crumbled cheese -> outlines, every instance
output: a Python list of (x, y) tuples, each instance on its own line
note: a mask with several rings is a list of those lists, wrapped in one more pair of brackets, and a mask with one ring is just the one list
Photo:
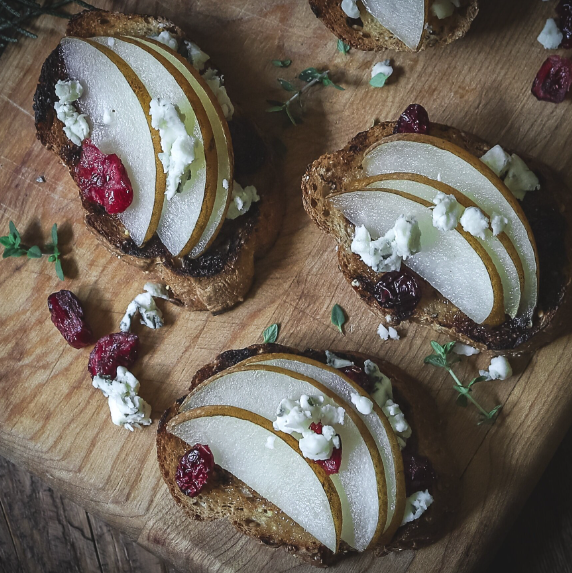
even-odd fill
[(355, 280), (352, 280), (351, 285), (352, 286), (357, 288), (361, 286), (361, 284), (357, 279), (353, 279)]
[(405, 417), (398, 404), (389, 399), (382, 407), (383, 412), (387, 417), (393, 429), (399, 438), (403, 438), (403, 442), (412, 435), (412, 430), (405, 418)]
[(481, 157), (481, 161), (488, 165), (499, 177), (503, 178), (505, 184), (512, 193), (521, 201), (524, 197), (526, 192), (540, 189), (540, 183), (536, 175), (531, 171), (523, 160), (515, 154), (510, 156), (504, 151), (500, 145), (497, 145)]
[(265, 447), (269, 449), (274, 449), (274, 448), (276, 437), (275, 435), (270, 435), (272, 436), (268, 436), (265, 443)]
[(208, 69), (202, 76), (205, 81), (215, 95), (222, 108), (224, 116), (228, 120), (232, 119), (234, 112), (234, 107), (223, 84), (223, 77), (218, 75), (216, 70), (212, 69)]
[(385, 60), (377, 63), (373, 65), (371, 72), (371, 78), (375, 77), (376, 75), (380, 73), (388, 77), (394, 72), (393, 68), (390, 64), (390, 59)]
[(103, 116), (102, 120), (105, 125), (111, 125), (115, 120), (115, 110), (111, 110), (105, 109), (103, 113)]
[(373, 407), (373, 401), (366, 397), (356, 393), (351, 393), (351, 399), (352, 403), (356, 406), (356, 408), (360, 413), (364, 415), (368, 415), (372, 413)]
[(238, 182), (234, 181), (232, 195), (232, 199), (227, 212), (226, 218), (233, 220), (247, 212), (250, 208), (253, 202), (258, 202), (260, 198), (255, 187), (251, 185), (243, 188)]
[(491, 225), (492, 231), (494, 236), (496, 236), (503, 232), (509, 222), (507, 218), (495, 212), (493, 212), (491, 216)]
[(484, 239), (486, 238), (485, 231), (489, 226), (489, 220), (479, 208), (475, 207), (467, 207), (461, 217), (460, 222), (464, 230), (474, 236)]
[(107, 41), (108, 46), (113, 47), (115, 44), (116, 43), (115, 38), (111, 37), (109, 37), (108, 36)]
[(372, 397), (377, 404), (381, 407), (385, 405), (387, 401), (393, 399), (393, 394), (391, 382), (388, 377), (383, 374), (375, 363), (367, 359), (364, 363), (364, 370), (367, 375), (374, 380), (374, 390), (372, 393)]
[(401, 338), (395, 328), (391, 327), (391, 326), (387, 328), (383, 323), (380, 323), (377, 330), (377, 334), (379, 335), (382, 340), (386, 341), (390, 339), (394, 340), (398, 340)]
[(423, 491), (419, 491), (413, 494), (406, 499), (405, 511), (401, 526), (420, 518), (423, 513), (430, 507), (434, 500), (428, 490)]
[(131, 328), (131, 323), (135, 314), (139, 313), (141, 318), (141, 324), (153, 329), (161, 328), (163, 325), (162, 314), (161, 310), (157, 307), (154, 299), (150, 292), (146, 292), (136, 296), (128, 306), (124, 316), (121, 321), (120, 326), (121, 332), (129, 332)]
[(229, 188), (229, 181), (227, 179), (223, 179), (222, 185), (225, 190), (228, 190)]
[(555, 20), (552, 18), (548, 18), (543, 29), (537, 38), (538, 42), (541, 43), (544, 48), (550, 50), (557, 49), (560, 45), (563, 39), (563, 34), (558, 27)]
[(178, 43), (176, 38), (172, 34), (167, 31), (163, 31), (157, 35), (148, 36), (151, 38), (167, 46), (176, 52), (178, 49)]
[(58, 80), (55, 86), (55, 93), (58, 98), (60, 103), (71, 103), (76, 101), (82, 96), (83, 92), (83, 87), (79, 81), (75, 80), (65, 80), (67, 81)]
[(451, 16), (454, 12), (455, 7), (460, 7), (459, 0), (434, 0), (434, 1), (431, 7), (431, 12), (439, 19), (443, 19)]
[(302, 395), (299, 400), (283, 399), (279, 405), (277, 411), (277, 418), (273, 424), (275, 430), (284, 432), (290, 434), (301, 434), (309, 429), (311, 424), (320, 422), (324, 425), (343, 424), (344, 416), (345, 412), (343, 408), (334, 406), (322, 396), (314, 396)]
[(510, 161), (510, 157), (498, 143), (479, 159), (484, 163), (498, 176), (502, 178), (507, 172)]
[(420, 250), (421, 233), (416, 218), (408, 218), (402, 215), (397, 220), (393, 227), (384, 236), (372, 241), (369, 231), (362, 225), (355, 228), (355, 233), (351, 245), (351, 251), (359, 256), (363, 262), (377, 272), (386, 272), (400, 269), (402, 260), (411, 257)]
[(149, 282), (144, 284), (143, 290), (150, 294), (154, 297), (161, 298), (166, 300), (170, 300), (170, 297), (168, 293), (166, 285), (158, 283), (153, 283)]
[(185, 40), (184, 43), (187, 53), (187, 58), (193, 67), (199, 71), (203, 71), (206, 63), (211, 57), (201, 50), (195, 43)]
[(504, 380), (512, 376), (512, 368), (509, 362), (506, 357), (503, 356), (493, 357), (488, 370), (479, 370), (480, 376), (484, 376), (489, 380)]
[(162, 151), (158, 155), (163, 165), (164, 171), (167, 175), (165, 195), (170, 200), (184, 185), (190, 176), (190, 167), (195, 158), (194, 148), (196, 140), (188, 134), (184, 124), (177, 110), (173, 104), (163, 99), (152, 99), (150, 105), (150, 111), (153, 128), (158, 130), (160, 135)]
[(326, 350), (325, 352), (327, 361), (327, 365), (337, 369), (355, 365), (354, 363), (348, 360), (340, 358), (332, 352)]
[(341, 4), (341, 8), (343, 11), (349, 18), (356, 19), (360, 18), (360, 12), (357, 6), (357, 0), (342, 0)]
[(518, 155), (512, 154), (510, 163), (507, 175), (504, 181), (509, 190), (521, 201), (524, 197), (526, 192), (540, 189), (540, 183), (536, 175), (531, 171), (523, 160)]
[(464, 209), (462, 205), (461, 206), (453, 195), (447, 195), (439, 191), (433, 200), (435, 207), (432, 214), (434, 227), (441, 231), (449, 231), (456, 228), (463, 213)]
[(141, 385), (134, 375), (122, 366), (118, 366), (115, 380), (110, 377), (94, 376), (92, 383), (94, 387), (100, 389), (108, 401), (112, 422), (117, 425), (122, 426), (131, 431), (135, 428), (139, 428), (152, 423), (150, 416), (151, 412), (151, 406), (137, 394)]
[(45, 183), (46, 180), (44, 176), (43, 175), (36, 177), (36, 182), (39, 183)]
[(462, 343), (456, 342), (453, 348), (453, 352), (458, 355), (469, 356), (479, 354), (480, 350), (477, 349), (470, 346)]

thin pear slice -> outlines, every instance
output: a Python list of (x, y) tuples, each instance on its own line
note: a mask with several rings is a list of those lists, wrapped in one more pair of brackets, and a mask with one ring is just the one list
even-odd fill
[(362, 0), (365, 7), (379, 22), (412, 50), (415, 51), (419, 49), (428, 15), (429, 0)]
[(153, 99), (165, 99), (176, 107), (184, 120), (186, 130), (196, 141), (194, 148), (195, 158), (191, 165), (189, 179), (180, 193), (176, 193), (170, 200), (164, 198), (161, 218), (157, 229), (157, 233), (161, 241), (173, 256), (184, 256), (198, 243), (206, 227), (212, 212), (216, 195), (218, 171), (217, 164), (217, 155), (212, 128), (204, 107), (186, 79), (182, 75), (171, 63), (154, 50), (129, 39), (113, 38), (103, 36), (93, 38), (93, 40), (108, 46), (130, 66), (145, 86)]
[(517, 249), (523, 265), (525, 282), (518, 315), (530, 321), (537, 303), (538, 289), (538, 259), (535, 240), (529, 223), (517, 200), (499, 177), (477, 158), (460, 147), (440, 138), (417, 134), (398, 134), (383, 139), (367, 151), (363, 163), (364, 174), (368, 176), (400, 172), (415, 173), (446, 183), (475, 202), (477, 206), (487, 213), (495, 212), (507, 218), (509, 223), (504, 231)]
[(397, 218), (403, 214), (417, 218), (421, 232), (421, 250), (403, 263), (426, 280), (438, 291), (477, 324), (498, 325), (505, 321), (503, 288), (499, 273), (488, 253), (475, 238), (460, 227), (447, 233), (440, 232), (432, 224), (431, 204), (423, 199), (394, 190), (383, 190), (370, 189), (362, 191), (350, 191), (334, 194), (329, 197), (331, 204), (342, 212), (347, 219), (356, 226), (364, 225), (372, 235), (382, 236), (393, 227)]
[[(476, 238), (485, 249), (493, 261), (502, 281), (504, 296), (505, 311), (512, 319), (517, 315), (521, 297), (521, 290), (524, 285), (524, 272), (521, 261), (515, 248), (508, 236), (504, 232), (495, 237), (490, 230), (485, 230), (485, 239)], [(441, 182), (432, 180), (421, 175), (404, 173), (396, 173), (355, 180), (351, 185), (350, 189), (392, 189), (410, 194), (432, 203), (438, 192), (454, 196), (460, 205), (466, 208), (471, 207), (478, 207), (475, 203), (453, 188)], [(485, 213), (490, 217), (491, 213)]]
[[(167, 426), (167, 430), (192, 446), (198, 443), (210, 446), (215, 463), (231, 473), (281, 510), (332, 551), (337, 553), (342, 526), (342, 512), (340, 499), (331, 479), (319, 465), (312, 463), (300, 454), (297, 442), (292, 436), (274, 430), (271, 422), (261, 416), (239, 408), (220, 406), (210, 406), (185, 412), (171, 419)], [(273, 449), (266, 447), (268, 437), (275, 437)]]
[(180, 407), (180, 412), (199, 407), (211, 405), (224, 405), (238, 407), (255, 413), (271, 421), (276, 420), (276, 411), (281, 401), (286, 398), (297, 400), (303, 395), (325, 396), (347, 412), (342, 425), (336, 427), (342, 441), (342, 461), (339, 473), (332, 477), (342, 501), (343, 520), (342, 539), (361, 552), (376, 543), (383, 532), (386, 521), (387, 499), (383, 463), (374, 440), (364, 423), (342, 399), (329, 389), (315, 380), (293, 372), (270, 366), (254, 365), (223, 373), (208, 380), (191, 392)]
[(239, 367), (256, 364), (273, 366), (301, 374), (317, 381), (345, 400), (347, 407), (352, 408), (365, 424), (374, 438), (384, 466), (388, 501), (387, 517), (383, 535), (379, 543), (387, 542), (392, 539), (395, 532), (400, 525), (404, 514), (406, 495), (402, 454), (395, 434), (387, 418), (383, 413), (379, 405), (375, 403), (371, 414), (365, 415), (358, 411), (356, 406), (350, 398), (354, 393), (372, 399), (361, 387), (338, 370), (322, 363), (302, 356), (288, 354), (277, 353), (273, 354), (263, 354), (252, 357), (240, 363)]
[(232, 142), (228, 125), (221, 107), (212, 91), (194, 67), (180, 55), (163, 44), (148, 38), (130, 38), (155, 50), (173, 64), (189, 83), (200, 99), (208, 115), (213, 130), (217, 152), (219, 173), (217, 190), (214, 207), (206, 228), (198, 243), (190, 253), (191, 258), (196, 258), (203, 254), (213, 242), (225, 220), (232, 194), (234, 161)]
[[(159, 222), (166, 180), (158, 154), (162, 151), (159, 135), (152, 127), (148, 112), (151, 98), (146, 88), (130, 67), (109, 48), (85, 38), (65, 37), (61, 42), (62, 56), (68, 76), (81, 82), (84, 88), (83, 95), (76, 103), (81, 112), (88, 116), (91, 130), (90, 139), (104, 153), (118, 155), (126, 169), (134, 191), (133, 202), (119, 217), (135, 243), (140, 246), (154, 235)], [(107, 124), (105, 117), (113, 109), (118, 120)]]

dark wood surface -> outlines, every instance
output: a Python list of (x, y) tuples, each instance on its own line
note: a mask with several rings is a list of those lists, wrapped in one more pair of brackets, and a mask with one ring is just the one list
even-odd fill
[[(0, 457), (0, 573), (178, 573), (175, 569), (99, 519), (55, 492), (39, 479)], [(572, 571), (572, 495), (569, 488), (572, 481), (572, 431), (569, 431), (524, 508), (515, 518), (515, 523), (490, 567), (481, 569), (489, 573), (567, 573)]]

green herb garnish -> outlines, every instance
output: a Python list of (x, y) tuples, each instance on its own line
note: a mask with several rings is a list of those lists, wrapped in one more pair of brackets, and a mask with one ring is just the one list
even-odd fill
[(337, 50), (342, 53), (347, 55), (351, 49), (349, 45), (344, 42), (340, 39), (338, 39), (337, 44)]
[(460, 356), (451, 353), (456, 342), (450, 342), (442, 346), (435, 341), (431, 341), (431, 346), (434, 352), (424, 359), (424, 363), (446, 369), (452, 377), (455, 383), (453, 387), (458, 393), (457, 402), (460, 406), (466, 407), (469, 401), (476, 406), (480, 413), (479, 425), (483, 423), (493, 423), (497, 417), (502, 405), (498, 405), (490, 411), (485, 410), (474, 398), (472, 395), (473, 386), (479, 383), (490, 379), (484, 376), (475, 377), (467, 386), (463, 385), (452, 369), (452, 365), (461, 360)]
[(346, 323), (346, 316), (344, 311), (339, 304), (335, 304), (332, 309), (331, 314), (331, 323), (339, 329), (340, 333), (344, 334), (342, 326)]
[(29, 247), (21, 243), (21, 237), (19, 232), (12, 221), (9, 222), (9, 235), (0, 237), (0, 244), (4, 247), (3, 258), (27, 256), (29, 258), (40, 258), (44, 255), (48, 257), (49, 262), (54, 262), (56, 274), (61, 281), (65, 279), (60, 258), (61, 253), (58, 247), (58, 243), (57, 224), (54, 224), (51, 232), (52, 242), (44, 246), (43, 249), (36, 245)]
[(286, 80), (279, 78), (278, 81), (285, 91), (295, 91), (294, 95), (285, 102), (271, 100), (267, 100), (271, 107), (265, 110), (270, 113), (279, 112), (285, 112), (288, 118), (293, 125), (297, 125), (299, 122), (292, 113), (291, 105), (297, 100), (301, 109), (302, 103), (301, 96), (313, 86), (319, 83), (325, 86), (331, 86), (339, 90), (344, 90), (344, 88), (334, 83), (329, 77), (329, 70), (320, 71), (313, 67), (303, 70), (298, 76), (299, 79), (307, 84), (297, 91), (293, 84)]
[(263, 336), (264, 343), (273, 343), (277, 340), (279, 332), (279, 325), (275, 323), (265, 329), (262, 334)]
[(292, 61), (291, 59), (286, 59), (284, 60), (272, 60), (272, 64), (276, 67), (284, 68), (288, 68), (291, 65)]
[(0, 48), (4, 48), (9, 43), (16, 43), (18, 39), (10, 35), (6, 35), (12, 33), (18, 33), (30, 38), (37, 38), (37, 35), (22, 27), (22, 25), (41, 15), (49, 15), (61, 18), (71, 18), (73, 14), (58, 10), (61, 8), (70, 4), (76, 4), (87, 9), (95, 9), (93, 6), (81, 0), (65, 0), (47, 1), (42, 5), (32, 0), (0, 0)]
[(377, 74), (371, 78), (369, 82), (370, 86), (379, 88), (384, 86), (387, 80), (388, 76), (382, 73)]

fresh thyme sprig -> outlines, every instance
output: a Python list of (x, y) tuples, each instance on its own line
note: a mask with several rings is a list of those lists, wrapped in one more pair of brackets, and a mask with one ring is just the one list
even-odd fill
[(292, 82), (279, 78), (278, 81), (284, 90), (290, 92), (296, 91), (286, 102), (282, 102), (273, 100), (267, 100), (271, 106), (266, 111), (270, 113), (277, 112), (285, 112), (288, 118), (293, 125), (297, 125), (299, 120), (296, 119), (292, 112), (291, 105), (297, 101), (302, 110), (302, 95), (306, 92), (313, 86), (319, 83), (325, 86), (331, 86), (338, 90), (344, 90), (344, 88), (334, 83), (329, 77), (330, 70), (320, 71), (313, 67), (303, 70), (298, 76), (299, 79), (307, 84), (297, 91)]
[(451, 353), (456, 342), (450, 342), (442, 346), (435, 341), (431, 341), (431, 345), (434, 352), (425, 358), (424, 363), (443, 368), (449, 372), (455, 382), (454, 389), (458, 392), (457, 401), (462, 407), (466, 407), (469, 401), (476, 406), (480, 413), (479, 425), (483, 423), (494, 423), (502, 406), (498, 405), (490, 411), (485, 410), (475, 399), (472, 395), (473, 386), (481, 382), (489, 380), (489, 378), (484, 376), (477, 377), (470, 381), (467, 386), (463, 385), (452, 369), (452, 365), (461, 360), (460, 356)]
[(21, 26), (36, 17), (44, 14), (62, 18), (70, 18), (73, 14), (59, 10), (61, 8), (69, 4), (76, 4), (87, 9), (95, 9), (93, 6), (82, 0), (59, 0), (55, 2), (46, 2), (43, 6), (32, 0), (0, 0), (0, 48), (4, 48), (9, 43), (16, 43), (18, 39), (8, 34), (15, 32), (30, 38), (37, 38), (37, 35)]
[(58, 241), (57, 224), (54, 224), (51, 231), (52, 242), (44, 246), (43, 249), (36, 245), (29, 247), (21, 243), (21, 237), (13, 222), (9, 221), (9, 235), (0, 237), (0, 243), (4, 248), (3, 258), (27, 256), (29, 258), (41, 258), (43, 255), (48, 256), (48, 262), (54, 262), (56, 274), (61, 281), (65, 279), (60, 258), (61, 252), (58, 247)]

